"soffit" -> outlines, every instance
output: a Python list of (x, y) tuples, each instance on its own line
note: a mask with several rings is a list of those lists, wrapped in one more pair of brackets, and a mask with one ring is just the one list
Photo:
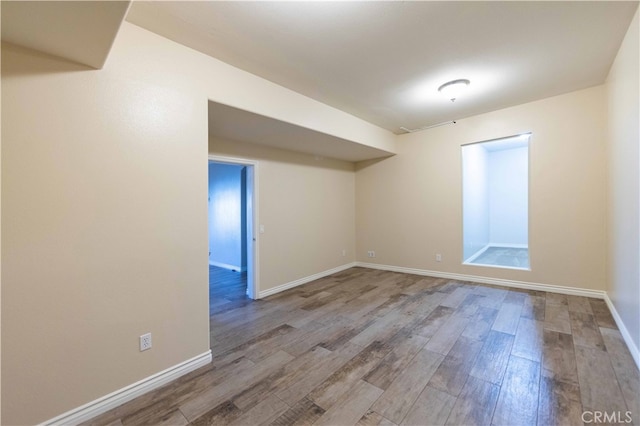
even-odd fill
[(319, 157), (333, 158), (351, 162), (355, 162), (390, 156), (394, 153), (379, 149), (292, 124), (237, 108), (210, 101), (208, 113), (209, 134), (213, 137), (235, 141), (248, 142), (292, 151), (305, 153)]
[(1, 9), (2, 21), (2, 40), (66, 59), (98, 69), (103, 67), (117, 33), (130, 5), (131, 1), (2, 1)]

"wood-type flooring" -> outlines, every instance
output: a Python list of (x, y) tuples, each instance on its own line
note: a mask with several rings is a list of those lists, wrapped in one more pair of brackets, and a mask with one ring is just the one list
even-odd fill
[(209, 270), (209, 291), (210, 313), (215, 313), (218, 307), (230, 302), (241, 300), (248, 300), (246, 295), (247, 287), (247, 272), (242, 272), (234, 271), (210, 265)]
[(640, 381), (638, 370), (604, 301), (602, 300), (360, 268), (353, 268), (258, 301), (241, 298), (213, 301), (210, 320), (212, 363), (87, 422), (96, 425), (406, 425), (568, 425), (640, 422)]

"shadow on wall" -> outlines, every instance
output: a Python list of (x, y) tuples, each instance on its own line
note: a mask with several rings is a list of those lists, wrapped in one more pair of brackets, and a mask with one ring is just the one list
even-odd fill
[(59, 73), (64, 73), (88, 71), (98, 71), (92, 67), (74, 62), (69, 60), (12, 44), (4, 42), (2, 44), (2, 53), (9, 52), (14, 53), (14, 58), (21, 58), (21, 60), (6, 61), (2, 61), (2, 78), (9, 78), (18, 76), (41, 75), (49, 75)]

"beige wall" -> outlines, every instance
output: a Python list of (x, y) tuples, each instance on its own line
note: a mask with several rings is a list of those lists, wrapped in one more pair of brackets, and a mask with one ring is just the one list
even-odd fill
[[(356, 178), (357, 260), (402, 267), (597, 290), (605, 290), (605, 115), (603, 86), (580, 91), (460, 120), (455, 124), (399, 137), (397, 156), (384, 160), (358, 164)], [(532, 131), (530, 154), (530, 232), (529, 241), (532, 271), (521, 271), (462, 265), (461, 145)], [(366, 257), (366, 250), (375, 250), (377, 256), (373, 259)], [(442, 263), (435, 262), (435, 253), (442, 253)]]
[(640, 345), (640, 159), (640, 52), (639, 13), (637, 11), (607, 79), (608, 109), (609, 205), (608, 218), (609, 253), (608, 260), (608, 292), (637, 349)]
[[(222, 156), (258, 160), (259, 198), (259, 223), (265, 226), (265, 234), (258, 234), (260, 292), (318, 273), (355, 261), (355, 176), (353, 163), (329, 159), (315, 159), (312, 155), (296, 153), (253, 144), (209, 139), (209, 153)], [(344, 248), (346, 256), (341, 255)]]
[[(390, 132), (124, 22), (104, 70), (94, 70), (4, 43), (2, 51), (2, 323), (3, 331), (2, 386), (6, 391), (2, 400), (2, 424), (31, 424), (44, 421), (207, 351), (209, 346), (207, 288), (207, 100), (228, 104), (363, 143), (392, 147), (394, 140)], [(283, 173), (284, 188), (266, 188), (265, 195), (284, 196), (308, 183), (326, 191), (316, 198), (307, 193), (302, 201), (321, 200), (313, 205), (313, 216), (288, 217), (266, 203), (265, 214), (264, 285), (274, 285), (342, 263), (335, 252), (345, 246), (353, 256), (353, 218), (330, 218), (338, 228), (316, 246), (315, 233), (306, 240), (279, 239), (278, 229), (291, 238), (297, 229), (315, 224), (325, 200), (351, 202), (345, 194), (353, 192), (349, 172), (298, 171), (308, 167), (295, 160), (282, 170), (265, 164), (266, 172)], [(153, 350), (138, 352), (138, 335), (153, 332)], [(328, 184), (346, 184), (352, 189), (332, 195)], [(344, 242), (332, 238), (342, 231)], [(300, 250), (317, 258), (298, 256)], [(284, 263), (291, 271), (278, 270)], [(330, 167), (342, 170), (344, 163)]]
[[(3, 390), (3, 424), (34, 424), (81, 405), (200, 354), (208, 351), (207, 230), (206, 111), (206, 102), (162, 86), (128, 79), (118, 66), (95, 71), (5, 44), (2, 51), (3, 152), (2, 165), (2, 264)], [(154, 349), (143, 353), (138, 352), (138, 335), (152, 332)]]

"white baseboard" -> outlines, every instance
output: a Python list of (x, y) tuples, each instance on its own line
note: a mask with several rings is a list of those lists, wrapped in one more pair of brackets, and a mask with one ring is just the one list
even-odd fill
[(262, 298), (281, 292), (318, 279), (325, 277), (332, 274), (337, 273), (356, 266), (356, 261), (351, 263), (347, 264), (331, 269), (309, 276), (274, 287), (270, 289), (265, 290), (258, 293), (258, 298)]
[(221, 262), (209, 261), (209, 265), (218, 267), (230, 270), (242, 272), (246, 271), (246, 268), (242, 268), (241, 266), (234, 265), (222, 263)]
[(608, 307), (629, 350), (635, 362), (638, 369), (640, 370), (640, 352), (638, 348), (632, 338), (622, 319), (616, 309), (615, 306), (607, 294), (606, 293), (604, 299)]
[(42, 423), (42, 425), (73, 425), (81, 423), (91, 419), (111, 409), (121, 405), (137, 397), (166, 384), (196, 369), (204, 366), (210, 363), (212, 359), (211, 350), (146, 378), (77, 408), (69, 411), (47, 421)]
[(419, 275), (475, 282), (517, 288), (552, 292), (556, 293), (604, 299), (606, 294), (604, 291), (545, 284), (517, 281), (495, 278), (490, 278), (479, 276), (441, 272), (403, 267), (368, 263), (364, 262), (356, 262), (356, 266), (368, 268)]

